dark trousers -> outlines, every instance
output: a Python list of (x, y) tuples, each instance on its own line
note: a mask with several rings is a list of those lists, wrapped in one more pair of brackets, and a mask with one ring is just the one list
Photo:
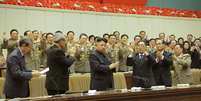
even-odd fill
[(65, 90), (47, 90), (49, 96), (50, 95), (63, 94), (65, 93)]

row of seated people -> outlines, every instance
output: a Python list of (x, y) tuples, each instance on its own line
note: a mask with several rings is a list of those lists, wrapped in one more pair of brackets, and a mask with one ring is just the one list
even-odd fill
[[(107, 52), (113, 63), (114, 62), (118, 61), (120, 62), (119, 67), (117, 71), (123, 72), (132, 71), (132, 67), (126, 65), (127, 56), (131, 53), (137, 53), (139, 49), (138, 48), (138, 43), (143, 40), (146, 44), (146, 49), (149, 53), (153, 53), (157, 51), (157, 45), (156, 41), (159, 39), (163, 40), (163, 42), (165, 46), (165, 50), (174, 53), (173, 50), (174, 49), (176, 44), (180, 44), (184, 48), (184, 52), (190, 54), (192, 63), (191, 64), (191, 68), (201, 68), (201, 38), (195, 38), (193, 41), (193, 37), (194, 38), (192, 34), (188, 34), (187, 36), (187, 40), (185, 40), (181, 37), (176, 40), (176, 36), (174, 35), (170, 35), (168, 36), (164, 33), (160, 33), (158, 38), (153, 38), (147, 39), (147, 36), (145, 31), (141, 31), (138, 33), (140, 34), (135, 36), (132, 42), (128, 42), (129, 38), (127, 34), (122, 34), (122, 35), (117, 31), (113, 32), (113, 34), (107, 34), (107, 33), (101, 36), (107, 40)], [(72, 31), (70, 31), (65, 34), (66, 36), (66, 54), (75, 57), (76, 60), (70, 69), (71, 73), (88, 73), (90, 72), (89, 59), (88, 60), (90, 53), (92, 53), (95, 49), (95, 42), (96, 36), (92, 35), (88, 36), (88, 35), (84, 33), (80, 34), (79, 38), (77, 38), (75, 33)], [(54, 45), (54, 34), (52, 33), (42, 33), (36, 30), (33, 31), (29, 30), (24, 32), (24, 36), (20, 36), (23, 37), (27, 37), (33, 40), (33, 47), (32, 52), (25, 57), (26, 59), (26, 63), (28, 68), (34, 70), (39, 70), (45, 67), (47, 67), (46, 64), (46, 50), (53, 45)], [(10, 31), (10, 38), (8, 39), (4, 38), (4, 40), (2, 40), (0, 45), (1, 51), (0, 50), (1, 55), (5, 57), (13, 51), (17, 46), (17, 42), (19, 39), (19, 32), (15, 29), (14, 29)], [(1, 67), (6, 66), (5, 62), (1, 61)], [(55, 33), (62, 33), (64, 32), (58, 31)], [(6, 60), (2, 57), (1, 58), (2, 60)]]
[(0, 1), (0, 4), (8, 4), (26, 6), (43, 7), (52, 8), (56, 8), (74, 10), (88, 11), (105, 12), (119, 13), (134, 14), (150, 15), (163, 16), (169, 16), (186, 17), (201, 18), (201, 13), (200, 11), (184, 10), (180, 10), (173, 8), (169, 8), (151, 7), (146, 7), (143, 5), (131, 5), (119, 5), (110, 3), (106, 3), (90, 2), (86, 1), (68, 0), (64, 1), (58, 0), (24, 0), (26, 1), (18, 0), (2, 0), (4, 1)]

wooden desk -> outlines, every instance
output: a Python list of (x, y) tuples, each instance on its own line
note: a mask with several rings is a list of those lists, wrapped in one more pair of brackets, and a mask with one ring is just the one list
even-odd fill
[(87, 101), (116, 101), (132, 101), (130, 100), (139, 101), (201, 101), (201, 87), (193, 87), (189, 88), (177, 89), (170, 88), (165, 90), (160, 90), (156, 91), (152, 90), (148, 90), (137, 92), (129, 92), (123, 93), (119, 91), (110, 91), (100, 92), (100, 94), (94, 95), (88, 95), (80, 93), (78, 94), (71, 94), (58, 97), (44, 98), (31, 99), (31, 100), (40, 101)]

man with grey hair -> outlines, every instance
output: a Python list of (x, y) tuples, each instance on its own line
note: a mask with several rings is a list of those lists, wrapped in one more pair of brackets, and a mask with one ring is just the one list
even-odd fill
[(21, 39), (19, 42), (19, 47), (15, 49), (8, 55), (7, 60), (7, 66), (6, 77), (4, 89), (4, 93), (7, 99), (8, 98), (25, 97), (29, 97), (29, 80), (33, 77), (41, 76), (39, 75), (41, 74), (37, 71), (32, 71), (27, 69), (25, 64), (25, 60), (24, 56), (30, 52), (31, 52), (32, 47), (32, 43), (30, 39)]

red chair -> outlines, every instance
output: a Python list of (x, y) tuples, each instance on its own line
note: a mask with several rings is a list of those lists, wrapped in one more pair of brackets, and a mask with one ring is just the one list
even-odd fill
[(88, 11), (96, 11), (96, 8), (98, 4), (97, 3), (89, 2), (81, 2), (82, 8), (81, 10)]
[(162, 10), (158, 7), (149, 7), (146, 9), (150, 10), (150, 15), (154, 15), (159, 16), (162, 12)]
[(126, 6), (124, 5), (117, 5), (119, 6), (114, 6), (113, 11), (113, 13), (126, 13)]
[(6, 4), (6, 0), (1, 0), (0, 3), (1, 4)]
[(115, 5), (111, 4), (102, 4), (104, 5), (100, 5), (97, 9), (96, 11), (101, 12), (114, 12)]
[(201, 18), (201, 11), (195, 11), (195, 13), (197, 17), (197, 18)]
[(164, 16), (175, 16), (176, 14), (176, 9), (168, 8), (163, 8), (161, 9), (162, 11), (161, 15)]

